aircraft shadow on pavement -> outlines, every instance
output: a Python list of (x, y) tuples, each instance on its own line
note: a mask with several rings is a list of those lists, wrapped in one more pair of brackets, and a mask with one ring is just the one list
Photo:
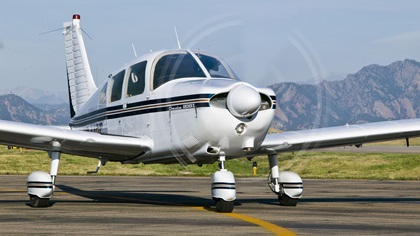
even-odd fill
[(300, 200), (300, 202), (311, 203), (332, 202), (330, 203), (339, 202), (359, 202), (384, 203), (388, 203), (392, 202), (396, 203), (403, 202), (420, 202), (420, 198), (407, 198), (387, 197), (353, 197), (349, 198), (304, 198)]
[[(196, 191), (128, 191), (120, 190), (116, 191), (102, 190), (91, 190), (87, 191), (64, 185), (57, 185), (58, 188), (67, 193), (83, 197), (98, 202), (129, 203), (133, 203), (157, 205), (186, 206), (203, 206), (209, 209), (215, 204), (211, 198), (205, 198), (189, 195)], [(386, 197), (348, 197), (346, 198), (303, 198), (298, 201), (301, 203), (338, 203), (342, 202), (367, 203), (392, 203), (415, 202), (420, 202), (420, 198), (408, 198)], [(278, 205), (277, 197), (273, 195), (271, 198), (239, 198), (235, 201), (235, 205), (241, 205), (245, 203), (257, 203), (269, 205)], [(68, 202), (83, 202), (79, 200), (68, 200)], [(65, 201), (63, 200), (57, 200), (54, 202)]]
[(116, 191), (102, 190), (101, 191), (91, 190), (87, 191), (78, 189), (70, 186), (64, 185), (57, 185), (58, 188), (67, 193), (79, 196), (99, 202), (129, 203), (150, 204), (154, 205), (193, 206), (208, 206), (213, 205), (212, 199), (203, 198), (195, 196), (188, 195), (188, 193), (192, 193), (194, 191), (128, 191), (120, 190)]
[[(415, 202), (420, 202), (420, 198), (412, 198), (380, 197), (363, 197), (341, 198), (308, 198), (302, 197), (304, 198), (300, 199), (298, 205), (301, 203), (358, 203), (394, 203)], [(272, 205), (280, 205), (275, 195), (273, 198), (266, 198), (250, 199), (252, 198), (245, 199), (241, 198), (236, 200), (237, 203), (240, 204), (256, 202), (261, 204)]]

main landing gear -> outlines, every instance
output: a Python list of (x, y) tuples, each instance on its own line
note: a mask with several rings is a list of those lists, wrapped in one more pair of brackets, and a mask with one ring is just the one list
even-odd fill
[(293, 172), (289, 171), (285, 171), (279, 172), (278, 167), (277, 153), (272, 154), (268, 155), (270, 170), (271, 170), (268, 177), (268, 184), (270, 188), (274, 193), (278, 195), (279, 204), (283, 206), (296, 206), (299, 199), (301, 198), (303, 190), (303, 185), (301, 177), (297, 174)]
[[(268, 185), (273, 192), (278, 195), (279, 204), (283, 206), (296, 206), (298, 201), (301, 197), (303, 192), (303, 185), (301, 177), (296, 173), (289, 171), (285, 171), (279, 172), (278, 167), (277, 153), (274, 152), (268, 156), (270, 168), (270, 171), (268, 178)], [(225, 168), (225, 156), (222, 151), (219, 158), (219, 170), (212, 175), (212, 197), (215, 202), (217, 212), (232, 212), (234, 207), (234, 201), (236, 198), (236, 193), (235, 180), (233, 174)]]
[(30, 205), (33, 207), (49, 207), (49, 200), (53, 195), (55, 186), (55, 182), (58, 170), (59, 163), (61, 154), (60, 149), (60, 143), (56, 141), (53, 141), (51, 150), (48, 153), (51, 159), (50, 172), (49, 174), (45, 172), (41, 171), (36, 171), (30, 174), (27, 179), (27, 190), (30, 200)]

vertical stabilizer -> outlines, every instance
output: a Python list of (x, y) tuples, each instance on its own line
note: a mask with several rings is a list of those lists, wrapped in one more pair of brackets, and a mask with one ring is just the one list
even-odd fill
[(73, 15), (73, 19), (72, 22), (64, 22), (64, 30), (66, 57), (66, 62), (68, 83), (70, 102), (71, 116), (73, 117), (84, 105), (97, 89), (91, 72), (80, 26), (80, 15)]

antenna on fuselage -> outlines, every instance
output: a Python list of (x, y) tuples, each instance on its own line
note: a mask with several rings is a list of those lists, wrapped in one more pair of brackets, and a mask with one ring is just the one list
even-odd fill
[(174, 28), (176, 36), (178, 47), (178, 49), (181, 49), (181, 45), (179, 39), (176, 27), (174, 25)]
[(132, 48), (135, 56), (137, 59), (137, 55), (135, 47), (133, 43), (132, 44)]

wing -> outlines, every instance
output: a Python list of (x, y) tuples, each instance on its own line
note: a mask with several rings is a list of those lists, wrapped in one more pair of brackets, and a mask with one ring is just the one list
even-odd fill
[(48, 151), (52, 149), (52, 142), (56, 141), (60, 143), (60, 151), (65, 153), (98, 158), (98, 157), (107, 158), (108, 160), (121, 161), (132, 159), (140, 156), (150, 151), (153, 144), (152, 140), (128, 137), (105, 135), (97, 133), (73, 130), (64, 127), (44, 126), (6, 121), (0, 121), (0, 144), (16, 146)]
[(420, 119), (414, 119), (410, 120), (405, 120), (378, 122), (358, 125), (348, 125), (336, 127), (324, 128), (280, 133), (267, 135), (261, 146), (257, 151), (257, 153), (266, 153), (267, 151), (274, 150), (277, 152), (282, 152), (314, 149), (338, 146), (351, 145), (359, 145), (364, 143), (414, 137), (416, 136), (420, 136)]

